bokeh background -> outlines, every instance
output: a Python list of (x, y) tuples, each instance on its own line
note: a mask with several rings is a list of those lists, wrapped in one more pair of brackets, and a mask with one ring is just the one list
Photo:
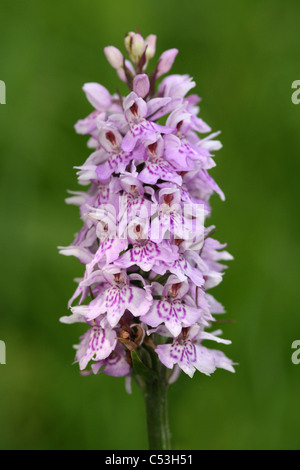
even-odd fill
[(124, 33), (138, 28), (144, 36), (153, 33), (158, 35), (157, 55), (167, 48), (177, 47), (180, 51), (173, 69), (174, 73), (189, 73), (197, 82), (196, 92), (202, 97), (201, 116), (216, 130), (222, 130), (223, 149), (217, 153), (217, 168), (211, 172), (228, 197), (224, 204), (214, 195), (212, 221), (218, 227), (218, 240), (225, 241), (235, 258), (214, 295), (227, 306), (227, 318), (235, 321), (224, 325), (224, 335), (232, 340), (232, 346), (226, 347), (227, 354), (240, 364), (235, 375), (219, 370), (211, 379), (196, 373), (193, 380), (183, 375), (170, 390), (169, 401), (173, 446), (178, 449), (295, 449), (300, 447), (300, 367), (291, 363), (292, 341), (300, 339), (299, 286), (299, 201), (300, 107), (291, 103), (291, 83), (299, 78), (300, 1), (261, 0), (192, 0), (112, 1), (88, 0), (81, 2), (68, 0), (48, 2), (1, 0), (0, 29), (0, 77), (7, 85), (7, 105), (0, 105), (1, 257), (1, 290), (0, 339), (7, 343), (7, 365), (0, 365), (0, 449), (147, 449), (143, 400), (140, 392), (134, 385), (132, 396), (126, 394), (123, 380), (106, 377), (81, 377), (73, 360), (73, 348), (84, 327), (61, 325), (57, 319), (68, 312), (66, 304), (74, 289), (73, 278), (81, 276), (82, 268), (79, 261), (57, 255), (56, 246), (69, 244), (81, 226), (76, 208), (65, 205), (66, 189), (78, 189), (73, 166), (82, 164), (88, 155), (85, 137), (75, 135), (73, 124), (92, 110), (81, 89), (84, 82), (99, 81), (113, 92), (117, 86), (126, 91), (104, 58), (103, 47), (111, 44), (123, 49)]

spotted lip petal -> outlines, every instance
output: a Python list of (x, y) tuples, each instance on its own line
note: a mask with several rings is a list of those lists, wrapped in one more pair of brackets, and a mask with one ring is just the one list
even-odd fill
[(169, 127), (160, 125), (146, 120), (146, 117), (148, 113), (148, 107), (151, 104), (147, 104), (142, 98), (138, 97), (136, 93), (132, 92), (124, 101), (123, 105), (126, 119), (129, 125), (129, 129), (122, 142), (122, 149), (126, 152), (132, 151), (137, 143), (140, 142), (144, 143), (145, 145), (149, 145), (157, 141), (161, 133), (165, 134), (173, 132), (173, 129)]
[(156, 351), (161, 361), (166, 367), (171, 368), (176, 364), (188, 375), (192, 378), (197, 368), (202, 373), (206, 375), (210, 375), (215, 372), (216, 368), (215, 362), (212, 356), (206, 348), (202, 348), (188, 340), (181, 344), (178, 342), (171, 344), (157, 346)]
[(171, 302), (166, 299), (161, 300), (154, 300), (152, 305), (148, 313), (140, 318), (142, 322), (144, 322), (152, 327), (156, 327), (161, 324), (164, 323), (174, 338), (177, 337), (181, 332), (183, 327), (189, 327), (201, 319), (201, 311), (197, 308), (189, 306), (182, 302), (178, 299)]
[(135, 316), (145, 315), (149, 309), (152, 303), (152, 297), (150, 300), (145, 294), (144, 290), (136, 286), (127, 284), (123, 285), (119, 285), (113, 281), (109, 286), (109, 287), (103, 290), (95, 299), (90, 302), (88, 311), (86, 315), (87, 322), (96, 319), (100, 315), (105, 313), (107, 316), (107, 320), (112, 328), (117, 325), (127, 309), (129, 311)]
[(82, 340), (78, 348), (76, 356), (76, 362), (79, 362), (80, 370), (84, 370), (89, 362), (92, 360), (97, 361), (105, 359), (109, 356), (114, 349), (116, 345), (116, 333), (114, 330), (95, 326), (90, 329), (86, 333), (82, 338)]
[[(104, 373), (105, 374), (114, 377), (122, 377), (130, 375), (130, 366), (127, 360), (125, 351), (123, 347), (118, 342), (116, 347), (108, 357), (91, 365), (91, 369), (94, 374)], [(103, 366), (105, 368), (102, 370)]]

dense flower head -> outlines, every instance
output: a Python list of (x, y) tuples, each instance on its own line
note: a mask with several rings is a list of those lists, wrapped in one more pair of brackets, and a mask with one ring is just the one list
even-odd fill
[(87, 83), (82, 87), (93, 109), (90, 115), (78, 121), (75, 127), (77, 133), (89, 136), (88, 145), (92, 152), (83, 165), (76, 167), (79, 185), (88, 186), (86, 191), (70, 192), (67, 203), (79, 206), (83, 226), (71, 246), (59, 248), (62, 254), (77, 257), (84, 266), (84, 273), (69, 303), (71, 314), (60, 319), (65, 323), (86, 323), (86, 330), (76, 348), (76, 359), (82, 373), (106, 374), (119, 377), (130, 377), (132, 370), (131, 352), (152, 349), (161, 363), (173, 372), (170, 376), (170, 383), (181, 370), (192, 377), (196, 369), (208, 376), (219, 368), (234, 372), (233, 363), (223, 352), (202, 345), (206, 340), (227, 344), (231, 342), (221, 339), (221, 331), (207, 332), (216, 321), (214, 315), (224, 313), (223, 307), (208, 291), (222, 281), (225, 266), (220, 261), (232, 259), (225, 246), (213, 238), (214, 226), (206, 226), (206, 220), (211, 215), (210, 198), (215, 192), (224, 200), (224, 194), (208, 171), (215, 166), (214, 153), (222, 147), (218, 138), (219, 132), (212, 133), (211, 129), (198, 115), (200, 98), (195, 94), (188, 94), (195, 86), (193, 79), (187, 75), (174, 74), (159, 79), (170, 71), (178, 51), (173, 48), (162, 53), (151, 73), (147, 73), (149, 61), (155, 56), (156, 36), (152, 34), (145, 39), (140, 34), (131, 32), (124, 38), (129, 60), (113, 45), (104, 49), (107, 60), (130, 90), (126, 97), (119, 92), (112, 94), (103, 86), (97, 83)]

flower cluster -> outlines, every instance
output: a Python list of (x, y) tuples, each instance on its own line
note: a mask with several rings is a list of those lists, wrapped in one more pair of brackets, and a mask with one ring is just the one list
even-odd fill
[[(66, 323), (82, 322), (89, 326), (76, 349), (76, 361), (84, 373), (105, 373), (109, 375), (130, 377), (132, 370), (131, 352), (151, 348), (165, 367), (172, 370), (170, 381), (182, 370), (192, 378), (196, 369), (209, 376), (219, 367), (234, 372), (233, 363), (221, 351), (207, 348), (202, 344), (206, 340), (227, 344), (231, 342), (220, 338), (221, 331), (207, 332), (215, 321), (213, 315), (224, 313), (224, 308), (207, 291), (221, 282), (225, 266), (219, 261), (232, 259), (224, 246), (213, 238), (214, 226), (205, 227), (205, 222), (211, 211), (209, 200), (215, 191), (224, 200), (224, 194), (207, 171), (215, 166), (213, 152), (221, 148), (221, 144), (216, 138), (219, 133), (211, 133), (211, 129), (198, 115), (200, 98), (195, 94), (188, 94), (196, 83), (187, 75), (170, 75), (162, 79), (157, 86), (157, 80), (170, 71), (178, 51), (174, 49), (167, 50), (160, 57), (152, 73), (146, 73), (149, 60), (155, 55), (156, 36), (150, 35), (145, 39), (138, 33), (129, 33), (125, 39), (125, 47), (129, 56), (129, 61), (113, 45), (104, 49), (105, 55), (121, 80), (127, 84), (130, 91), (126, 97), (119, 92), (111, 95), (107, 89), (98, 83), (86, 83), (83, 89), (94, 110), (88, 117), (77, 122), (75, 126), (77, 133), (89, 136), (88, 146), (92, 152), (83, 165), (77, 168), (78, 183), (89, 186), (86, 192), (72, 192), (66, 203), (79, 205), (83, 226), (70, 247), (60, 247), (60, 253), (77, 257), (85, 266), (85, 271), (69, 303), (72, 314), (60, 320)], [(92, 360), (90, 371), (85, 370)]]

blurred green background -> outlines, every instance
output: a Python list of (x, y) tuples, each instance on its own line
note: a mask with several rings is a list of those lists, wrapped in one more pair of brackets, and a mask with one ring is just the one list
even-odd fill
[(196, 92), (203, 97), (201, 116), (216, 130), (221, 129), (224, 148), (217, 154), (218, 167), (211, 172), (228, 197), (224, 204), (214, 195), (211, 223), (218, 225), (217, 239), (228, 242), (229, 251), (235, 256), (221, 286), (214, 290), (214, 295), (225, 304), (228, 315), (235, 323), (224, 325), (224, 335), (234, 343), (225, 350), (239, 365), (235, 376), (220, 370), (211, 379), (196, 373), (193, 380), (183, 375), (170, 390), (170, 416), (174, 449), (295, 449), (300, 447), (300, 366), (291, 364), (292, 342), (300, 338), (299, 291), (299, 203), (300, 107), (291, 103), (291, 83), (299, 78), (300, 1), (263, 0), (196, 0), (110, 1), (0, 1), (0, 77), (7, 85), (7, 104), (0, 106), (1, 254), (1, 294), (0, 339), (7, 343), (7, 365), (0, 365), (0, 449), (147, 449), (144, 408), (140, 391), (134, 386), (132, 396), (126, 394), (123, 380), (106, 377), (80, 377), (77, 365), (72, 366), (74, 354), (72, 347), (85, 329), (81, 325), (67, 326), (59, 323), (58, 318), (67, 313), (66, 304), (75, 287), (73, 278), (81, 276), (82, 268), (78, 260), (58, 256), (56, 246), (69, 244), (81, 226), (76, 208), (65, 205), (66, 189), (78, 189), (73, 166), (82, 164), (87, 157), (86, 138), (75, 134), (73, 124), (92, 110), (81, 89), (85, 82), (98, 81), (114, 92), (117, 86), (126, 91), (104, 58), (103, 47), (111, 44), (123, 49), (124, 33), (138, 28), (144, 36), (153, 33), (158, 35), (157, 55), (167, 48), (177, 47), (180, 51), (172, 72), (190, 74), (197, 82)]

